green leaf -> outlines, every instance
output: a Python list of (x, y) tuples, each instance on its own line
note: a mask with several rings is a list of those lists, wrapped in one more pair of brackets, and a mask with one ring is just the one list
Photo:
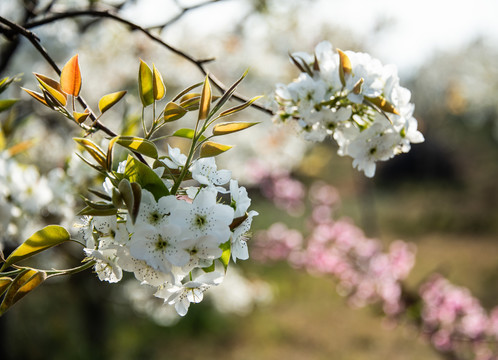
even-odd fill
[(201, 157), (213, 157), (227, 151), (233, 147), (233, 146), (221, 144), (209, 141), (206, 142), (201, 145), (200, 156)]
[(33, 234), (9, 255), (5, 262), (0, 270), (1, 271), (11, 265), (28, 258), (51, 247), (55, 246), (63, 242), (70, 240), (70, 234), (65, 228), (55, 225), (49, 225)]
[(27, 92), (27, 93), (38, 101), (45, 105), (45, 106), (53, 108), (46, 102), (46, 101), (43, 94), (31, 90), (24, 88), (20, 88), (23, 90)]
[(163, 114), (164, 122), (170, 122), (178, 120), (184, 116), (187, 112), (187, 110), (173, 102), (169, 102), (166, 106), (164, 110), (164, 116)]
[(57, 106), (65, 106), (67, 101), (67, 95), (63, 91), (60, 84), (56, 81), (50, 78), (40, 74), (34, 74), (38, 81), (40, 85), (41, 89), (47, 91), (57, 104)]
[(296, 56), (296, 57), (291, 54), (289, 54), (290, 57), (292, 61), (298, 68), (301, 72), (305, 72), (312, 77), (313, 75), (313, 73), (311, 69), (307, 63), (304, 59), (298, 56)]
[(155, 196), (156, 201), (161, 197), (169, 195), (169, 192), (166, 186), (160, 177), (151, 169), (146, 165), (130, 156), (128, 156), (127, 162), (124, 175), (131, 183), (136, 182), (143, 188), (151, 192)]
[(13, 281), (14, 280), (8, 277), (0, 277), (0, 296), (2, 296), (5, 291), (6, 291)]
[(231, 252), (231, 245), (230, 240), (220, 245), (220, 249), (223, 251), (221, 256), (220, 259), (220, 260), (224, 266), (226, 272), (230, 260)]
[(7, 89), (7, 87), (16, 79), (14, 78), (5, 77), (0, 80), (0, 94)]
[(246, 129), (255, 125), (259, 123), (257, 122), (228, 122), (226, 123), (222, 123), (215, 125), (212, 132), (215, 136), (228, 134), (240, 131)]
[(234, 107), (222, 112), (219, 116), (219, 117), (223, 117), (231, 115), (241, 111), (248, 107), (253, 103), (262, 97), (263, 96), (257, 96), (246, 102), (245, 103)]
[(26, 269), (26, 271), (20, 273), (12, 282), (7, 291), (0, 307), (0, 316), (3, 314), (11, 307), (23, 297), (40, 285), (47, 277), (45, 272), (32, 269)]
[(98, 209), (88, 206), (86, 206), (86, 207), (79, 211), (77, 215), (80, 216), (86, 215), (93, 216), (107, 216), (116, 215), (118, 211), (118, 209), (114, 207), (110, 208)]
[(2, 99), (4, 100), (0, 100), (0, 112), (7, 110), (12, 107), (15, 103), (19, 101), (19, 99)]
[(158, 158), (158, 151), (156, 145), (152, 142), (146, 139), (130, 136), (118, 136), (116, 143), (128, 149), (149, 157), (156, 159)]
[(211, 111), (210, 116), (210, 117), (214, 115), (217, 111), (219, 111), (224, 104), (229, 100), (235, 91), (237, 86), (238, 86), (243, 79), (247, 76), (248, 70), (246, 70), (242, 76), (233, 84), (231, 86), (221, 97)]
[(212, 99), (211, 87), (210, 84), (209, 78), (210, 77), (206, 76), (203, 88), (201, 93), (199, 109), (198, 120), (199, 121), (205, 120), (208, 116)]
[(131, 217), (133, 223), (135, 223), (139, 211), (141, 199), (141, 189), (139, 184), (135, 182), (131, 183), (126, 179), (122, 179), (118, 186), (119, 191), (127, 209)]
[(155, 100), (159, 100), (163, 98), (166, 92), (166, 89), (162, 76), (153, 63), (153, 92), (154, 98)]
[(111, 197), (106, 193), (101, 192), (101, 191), (89, 188), (88, 191), (93, 194), (107, 201), (111, 201)]
[(211, 265), (207, 267), (202, 268), (203, 271), (207, 273), (209, 272), (213, 272), (215, 269), (215, 262), (213, 261)]
[(140, 60), (139, 73), (138, 77), (139, 93), (141, 101), (144, 107), (145, 107), (154, 103), (153, 78), (153, 74), (149, 66), (142, 60)]
[(83, 138), (73, 138), (76, 142), (84, 148), (97, 162), (100, 165), (105, 169), (108, 169), (107, 164), (107, 157), (106, 155), (100, 147), (91, 141), (87, 139)]
[(109, 143), (107, 155), (107, 165), (108, 169), (112, 169), (112, 150), (115, 143), (116, 143), (134, 152), (156, 159), (158, 158), (158, 151), (156, 145), (152, 142), (146, 139), (141, 138), (132, 136), (115, 136)]
[(86, 110), (82, 113), (78, 112), (73, 112), (73, 117), (78, 124), (82, 124), (88, 117), (90, 114), (89, 109), (84, 109)]
[(109, 211), (114, 212), (112, 211), (117, 210), (113, 203), (98, 201), (100, 202), (94, 202), (90, 200), (86, 199), (84, 200), (88, 207), (100, 211)]
[(98, 106), (101, 113), (103, 113), (109, 109), (113, 106), (123, 98), (127, 91), (119, 91), (117, 92), (111, 93), (103, 96), (99, 101)]
[(172, 101), (175, 102), (180, 99), (192, 90), (199, 86), (203, 85), (204, 82), (199, 82), (187, 88), (182, 91), (177, 95), (176, 96)]
[[(195, 131), (192, 129), (187, 128), (183, 128), (176, 131), (171, 135), (174, 136), (181, 137), (185, 138), (192, 139), (195, 137)], [(201, 135), (199, 140), (202, 141), (206, 139), (206, 137), (202, 135)]]

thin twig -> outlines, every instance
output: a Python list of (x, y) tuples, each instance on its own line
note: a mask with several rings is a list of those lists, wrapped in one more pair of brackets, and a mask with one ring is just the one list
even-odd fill
[[(224, 92), (226, 88), (218, 79), (208, 72), (203, 65), (212, 59), (204, 59), (200, 60), (172, 46), (164, 41), (159, 37), (153, 34), (146, 29), (107, 10), (77, 10), (75, 11), (69, 11), (53, 15), (40, 20), (31, 22), (25, 25), (27, 30), (28, 29), (32, 28), (68, 18), (73, 18), (82, 16), (99, 17), (108, 18), (126, 25), (133, 31), (137, 31), (141, 32), (153, 41), (158, 43), (170, 51), (193, 64), (200, 70), (203, 75), (207, 75), (214, 86), (221, 91)], [(270, 115), (274, 115), (272, 110), (261, 105), (254, 103), (251, 106)], [(243, 102), (250, 100), (237, 93), (234, 93), (232, 97), (237, 100)]]
[[(59, 76), (61, 73), (61, 71), (55, 62), (50, 56), (40, 43), (38, 37), (33, 33), (25, 28), (6, 19), (0, 16), (0, 22), (10, 27), (14, 31), (28, 39), (38, 51), (51, 66)], [(93, 111), (90, 111), (90, 118), (95, 121), (92, 126), (98, 130), (102, 131), (108, 135), (114, 138), (117, 134), (97, 120)], [(81, 96), (78, 96), (77, 100), (82, 107), (90, 109), (90, 108)], [(142, 162), (147, 165), (147, 163), (140, 153), (134, 153), (136, 157)]]
[(171, 25), (180, 19), (187, 13), (193, 10), (195, 10), (205, 6), (220, 2), (225, 0), (211, 0), (188, 7), (183, 7), (178, 4), (176, 5), (180, 8), (180, 12), (175, 16), (166, 22), (160, 25), (158, 25), (152, 26), (147, 28), (148, 31), (158, 29), (162, 30), (167, 27)]

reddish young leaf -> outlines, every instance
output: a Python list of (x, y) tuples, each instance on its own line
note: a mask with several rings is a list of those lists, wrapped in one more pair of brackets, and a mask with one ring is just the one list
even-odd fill
[(81, 74), (78, 62), (78, 55), (75, 55), (66, 63), (62, 70), (60, 78), (61, 87), (64, 92), (70, 95), (77, 97), (79, 94), (81, 87)]

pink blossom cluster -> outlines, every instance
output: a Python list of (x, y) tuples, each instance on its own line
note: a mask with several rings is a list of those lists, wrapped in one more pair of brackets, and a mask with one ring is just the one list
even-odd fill
[(286, 260), (294, 266), (307, 269), (310, 273), (333, 275), (338, 281), (338, 292), (347, 295), (351, 304), (356, 307), (363, 306), (381, 301), (386, 314), (393, 315), (400, 312), (403, 308), (401, 297), (402, 292), (400, 281), (408, 275), (414, 264), (414, 246), (398, 240), (391, 245), (388, 252), (383, 252), (379, 241), (367, 238), (362, 231), (347, 219), (332, 220), (332, 215), (339, 200), (336, 190), (328, 185), (319, 183), (312, 186), (309, 194), (312, 205), (312, 211), (308, 223), (312, 232), (305, 240), (295, 241), (299, 236), (282, 224), (274, 224), (269, 230), (260, 232), (256, 236), (256, 245), (252, 247), (257, 253), (252, 257), (269, 260)]
[(260, 179), (260, 188), (263, 195), (270, 200), (279, 208), (285, 211), (291, 215), (301, 215), (304, 209), (304, 199), (306, 194), (305, 187), (301, 182), (291, 177), (289, 173), (285, 171), (278, 171), (280, 172), (268, 173)]
[(457, 354), (469, 354), (469, 357), (458, 357), (483, 360), (498, 360), (498, 307), (494, 308), (489, 314), (467, 288), (456, 286), (440, 275), (436, 274), (421, 286), (419, 291), (423, 306), (421, 315), (423, 332), (427, 334), (433, 346), (439, 351)]
[(257, 261), (265, 263), (270, 262), (293, 259), (295, 257), (299, 256), (303, 243), (303, 235), (298, 231), (293, 229), (289, 229), (285, 224), (278, 222), (271, 225), (268, 230), (263, 230), (258, 232), (253, 239), (251, 246), (251, 256)]

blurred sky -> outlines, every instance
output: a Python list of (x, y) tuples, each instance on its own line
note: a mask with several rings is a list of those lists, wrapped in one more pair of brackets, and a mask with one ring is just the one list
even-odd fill
[[(480, 37), (493, 46), (498, 46), (498, 1), (494, 0), (423, 0), (411, 1), (389, 0), (315, 0), (306, 3), (299, 15), (311, 21), (303, 23), (311, 28), (322, 20), (348, 28), (365, 40), (369, 47), (366, 51), (371, 51), (384, 63), (396, 63), (402, 72), (416, 68), (436, 50), (453, 50)], [(215, 18), (209, 27), (215, 32), (226, 26), (233, 26), (245, 12), (248, 3), (243, 0), (231, 0), (208, 6), (190, 13), (185, 21), (195, 24), (205, 23), (204, 19)], [(127, 15), (135, 21), (145, 25), (155, 25), (172, 16), (167, 10), (163, 11), (171, 2), (167, 0), (142, 0), (136, 3), (139, 8), (127, 8)], [(297, 0), (276, 0), (272, 2), (278, 7), (282, 7)], [(202, 1), (184, 1), (183, 4), (194, 4)], [(372, 37), (372, 29), (381, 29)], [(228, 16), (220, 16), (219, 12), (224, 12)], [(208, 14), (218, 12), (214, 17)]]

